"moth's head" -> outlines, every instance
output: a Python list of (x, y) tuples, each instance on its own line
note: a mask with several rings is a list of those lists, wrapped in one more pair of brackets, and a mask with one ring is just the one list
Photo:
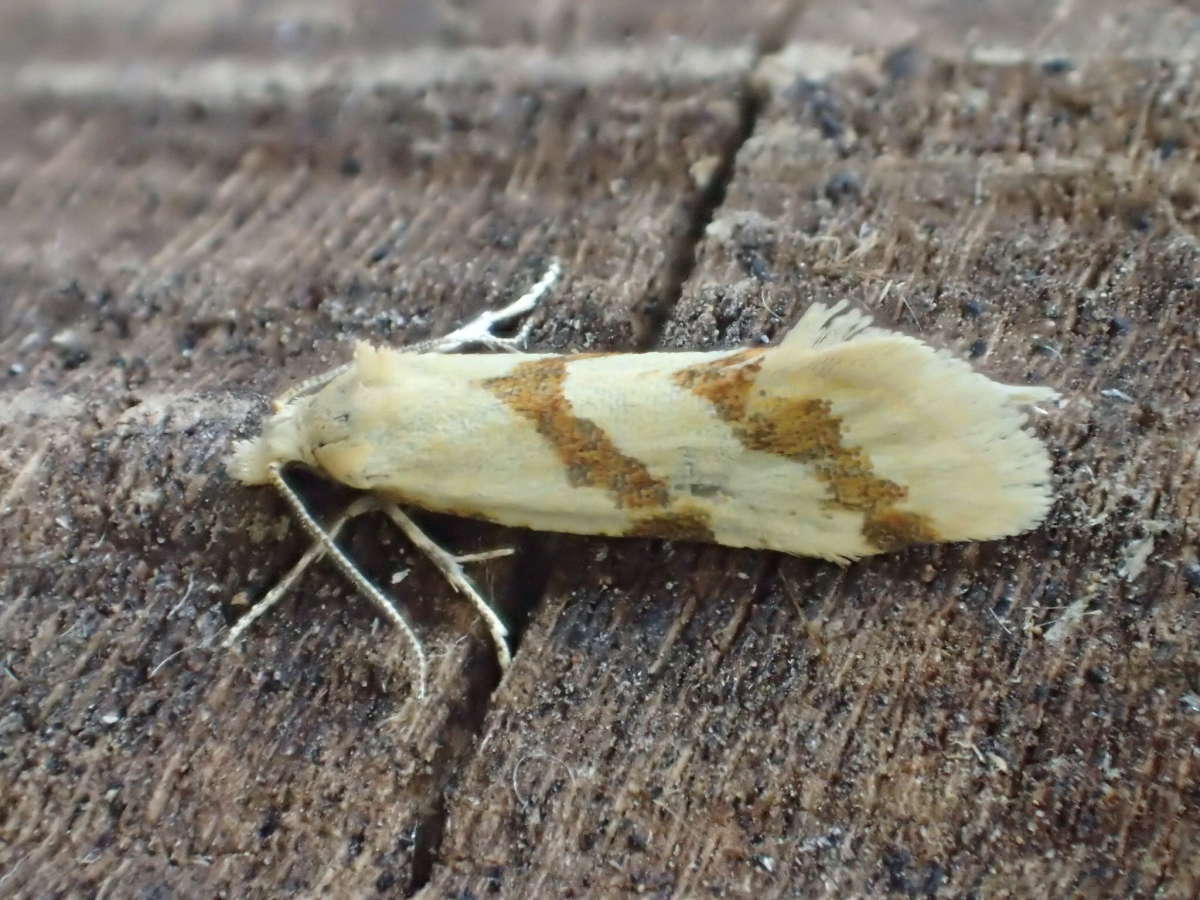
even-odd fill
[(265, 484), (271, 482), (270, 469), (272, 465), (298, 461), (312, 462), (310, 455), (305, 453), (306, 443), (303, 438), (302, 427), (303, 416), (300, 407), (305, 400), (299, 399), (286, 403), (267, 419), (259, 436), (235, 442), (231, 453), (226, 461), (227, 469), (232, 476), (246, 484)]

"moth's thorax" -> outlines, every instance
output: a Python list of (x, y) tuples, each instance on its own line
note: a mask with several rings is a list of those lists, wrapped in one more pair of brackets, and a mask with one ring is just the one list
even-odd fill
[(457, 458), (472, 434), (480, 430), (485, 415), (478, 405), (490, 398), (478, 388), (479, 379), (511, 363), (494, 357), (450, 357), (446, 355), (404, 353), (360, 343), (349, 370), (309, 397), (301, 415), (299, 438), (313, 465), (332, 479), (359, 489), (403, 488), (424, 483), (451, 457)]

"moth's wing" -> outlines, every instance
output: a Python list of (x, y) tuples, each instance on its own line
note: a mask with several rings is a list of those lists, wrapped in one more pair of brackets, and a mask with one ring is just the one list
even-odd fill
[(903, 530), (906, 521), (896, 516), (916, 516), (942, 541), (993, 539), (1029, 530), (1043, 519), (1052, 501), (1049, 454), (1041, 441), (1026, 429), (1029, 404), (1056, 400), (1058, 395), (1047, 387), (1003, 385), (974, 370), (964, 361), (908, 336), (873, 327), (865, 314), (840, 308), (812, 308), (764, 363), (758, 384), (767, 392), (793, 398), (791, 405), (815, 397), (825, 401), (831, 424), (836, 421), (837, 440), (823, 465), (831, 468), (831, 486), (841, 502), (870, 505), (863, 493), (896, 493), (879, 485), (882, 480), (903, 488), (904, 498), (876, 506), (875, 513), (892, 519), (878, 523), (884, 544), (888, 526)]
[(968, 364), (910, 337), (874, 327), (868, 317), (840, 303), (835, 307), (813, 306), (776, 348), (738, 351), (689, 366), (675, 375), (676, 383), (707, 401), (743, 451), (728, 477), (727, 502), (711, 504), (715, 538), (722, 543), (770, 547), (798, 554), (844, 559), (893, 550), (912, 543), (991, 539), (1027, 530), (1043, 518), (1051, 501), (1048, 454), (1039, 440), (1025, 430), (1027, 404), (1055, 398), (1051, 389), (1001, 385), (974, 371)]

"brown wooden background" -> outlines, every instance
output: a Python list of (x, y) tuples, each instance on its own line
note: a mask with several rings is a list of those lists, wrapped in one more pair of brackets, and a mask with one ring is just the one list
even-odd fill
[[(211, 3), (7, 0), (0, 17), (0, 895), (28, 897), (389, 897), (1194, 896), (1200, 888), (1200, 566), (1196, 558), (1200, 278), (1200, 11), (1186, 3), (821, 0), (814, 2), (215, 0)], [(848, 567), (714, 547), (522, 533), (446, 518), (428, 525), (456, 549), (516, 545), (518, 554), (479, 573), (520, 629), (515, 665), (502, 683), (474, 617), (387, 525), (360, 520), (347, 543), (379, 579), (412, 568), (396, 589), (434, 653), (433, 702), (414, 702), (402, 643), (323, 565), (231, 654), (207, 646), (302, 553), (304, 539), (277, 497), (230, 482), (220, 463), (232, 439), (253, 432), (270, 392), (344, 358), (352, 338), (399, 343), (437, 334), (525, 289), (555, 253), (567, 274), (533, 335), (537, 349), (725, 346), (777, 335), (811, 302), (849, 296), (889, 324), (965, 355), (994, 377), (1056, 385), (1071, 403), (1037, 423), (1054, 450), (1061, 499), (1042, 530), (1002, 543), (917, 550)], [(328, 513), (344, 495), (307, 481), (314, 503)]]

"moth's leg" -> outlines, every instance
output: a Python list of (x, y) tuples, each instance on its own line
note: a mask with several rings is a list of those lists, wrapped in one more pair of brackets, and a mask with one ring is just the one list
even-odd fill
[[(404, 613), (377, 587), (369, 580), (346, 554), (334, 542), (331, 536), (308, 511), (302, 500), (284, 479), (281, 463), (274, 463), (268, 468), (272, 482), (292, 507), (302, 525), (329, 556), (343, 573), (398, 629), (408, 642), (416, 660), (417, 672), (417, 697), (425, 699), (428, 677), (428, 662), (422, 643)], [(374, 509), (386, 508), (380, 500), (371, 495), (353, 503), (351, 508), (363, 504), (356, 514)]]
[(501, 338), (492, 334), (493, 327), (526, 314), (533, 310), (558, 279), (562, 270), (558, 260), (554, 258), (538, 282), (519, 298), (501, 309), (482, 313), (473, 320), (443, 337), (405, 348), (409, 351), (451, 353), (470, 345), (481, 345), (487, 348), (515, 352), (520, 350), (532, 326), (532, 320), (526, 321), (516, 335), (510, 338)]
[(394, 502), (381, 499), (379, 507), (392, 519), (414, 545), (423, 552), (438, 568), (450, 584), (470, 601), (484, 621), (496, 649), (496, 655), (502, 671), (507, 669), (511, 662), (511, 654), (507, 642), (508, 629), (463, 570), (461, 563), (509, 555), (511, 551), (493, 551), (456, 557), (430, 539), (404, 511)]
[(511, 548), (500, 548), (492, 550), (468, 554), (455, 555), (454, 558), (458, 563), (478, 562), (501, 558), (513, 555), (515, 551)]
[[(232, 647), (256, 621), (273, 608), (306, 569), (325, 555), (326, 545), (316, 540), (300, 559), (266, 595), (254, 604), (248, 612), (240, 618), (223, 642), (224, 648)], [(325, 530), (331, 540), (335, 539), (347, 522), (358, 516), (378, 509), (378, 504), (374, 496), (363, 496), (351, 503)]]

